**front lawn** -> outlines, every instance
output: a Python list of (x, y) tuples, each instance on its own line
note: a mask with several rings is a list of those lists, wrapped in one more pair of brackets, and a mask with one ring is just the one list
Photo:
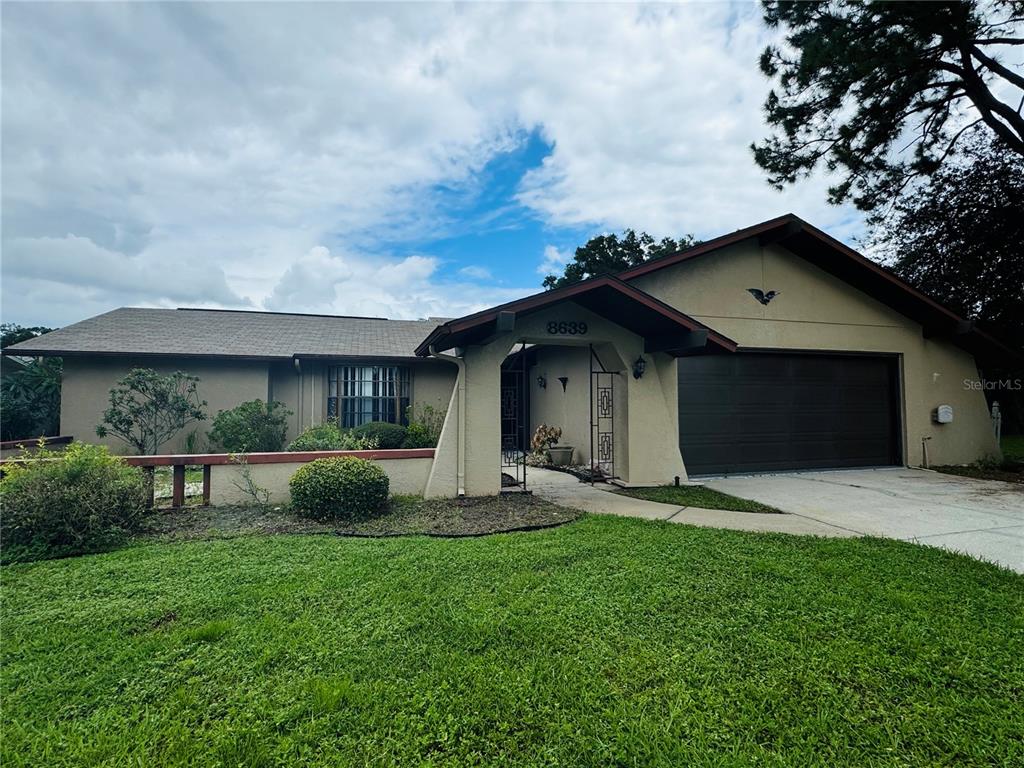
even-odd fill
[(753, 534), (590, 515), (577, 522), (544, 531), (465, 539), (371, 539), (290, 535), (152, 544), (105, 554), (3, 568), (1, 759), (5, 766), (470, 765), (1009, 765), (1024, 762), (1024, 578), (963, 556), (895, 541)]
[(755, 513), (782, 513), (778, 509), (758, 502), (737, 497), (702, 486), (689, 486), (681, 485), (623, 489), (618, 492), (632, 497), (684, 507), (696, 507), (708, 509), (728, 510)]

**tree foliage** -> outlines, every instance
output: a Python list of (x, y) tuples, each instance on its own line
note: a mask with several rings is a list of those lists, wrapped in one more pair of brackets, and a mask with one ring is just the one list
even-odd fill
[(4, 323), (0, 325), (0, 348), (5, 348), (11, 345), (51, 332), (53, 328), (42, 326), (26, 327), (13, 323)]
[(28, 439), (59, 434), (62, 370), (62, 358), (38, 358), (20, 367), (14, 367), (9, 361), (4, 360), (5, 373), (0, 390), (0, 411), (2, 415), (2, 440)]
[[(58, 358), (39, 358), (23, 364), (4, 358), (1, 364), (3, 368), (3, 379), (0, 385), (0, 411), (2, 418), (0, 432), (3, 440), (28, 439), (58, 434), (60, 425), (60, 405), (62, 370), (62, 360)], [(0, 349), (44, 334), (54, 330), (45, 326), (26, 327), (13, 323), (0, 324)]]
[(180, 431), (188, 423), (205, 419), (206, 415), (203, 409), (208, 403), (199, 400), (198, 391), (199, 378), (180, 371), (162, 377), (152, 369), (134, 368), (110, 390), (110, 404), (103, 415), (103, 422), (95, 428), (99, 437), (111, 435), (126, 442), (141, 454), (150, 455), (158, 453), (160, 446)]
[(548, 274), (544, 279), (543, 286), (548, 289), (564, 287), (592, 277), (617, 273), (655, 258), (672, 254), (693, 246), (699, 242), (690, 234), (677, 240), (667, 237), (659, 241), (645, 232), (638, 234), (632, 229), (625, 229), (621, 237), (615, 234), (601, 235), (592, 238), (584, 245), (577, 248), (572, 261), (566, 265), (563, 275)]
[(765, 0), (763, 7), (768, 26), (785, 30), (785, 45), (767, 47), (759, 60), (762, 71), (777, 83), (765, 102), (766, 117), (776, 132), (759, 145), (752, 145), (755, 160), (768, 174), (769, 183), (780, 189), (811, 173), (820, 164), (840, 174), (841, 180), (829, 190), (830, 202), (838, 204), (850, 198), (863, 210), (873, 210), (893, 199), (911, 180), (934, 173), (954, 153), (956, 144), (965, 133), (983, 127), (1003, 141), (1008, 150), (1024, 157), (1024, 74), (1000, 61), (1002, 53), (1024, 44), (1024, 0), (1000, 0), (933, 3), (903, 2), (797, 2)]
[(1024, 247), (1024, 158), (1006, 151), (1000, 144), (977, 137), (965, 144), (963, 155), (957, 163), (944, 165), (916, 194), (898, 200), (890, 214), (873, 218), (872, 245), (885, 254), (891, 268), (904, 279), (966, 317), (975, 318), (1004, 339), (1024, 345), (1024, 259), (1020, 250)]

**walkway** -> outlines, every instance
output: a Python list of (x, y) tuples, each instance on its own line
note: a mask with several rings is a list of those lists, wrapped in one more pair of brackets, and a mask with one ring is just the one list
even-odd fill
[(682, 507), (638, 499), (613, 492), (609, 486), (583, 484), (575, 477), (566, 473), (530, 467), (527, 472), (527, 486), (537, 496), (560, 505), (593, 513), (624, 516), (709, 527), (762, 532), (774, 532), (839, 537), (856, 536), (857, 532), (798, 515), (788, 514), (765, 514), (703, 509), (695, 507)]

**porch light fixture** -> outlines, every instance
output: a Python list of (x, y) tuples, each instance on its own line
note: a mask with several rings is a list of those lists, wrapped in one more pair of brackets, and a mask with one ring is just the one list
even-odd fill
[(540, 389), (546, 389), (547, 384), (546, 379), (543, 375), (539, 375), (536, 380), (537, 384)]
[(640, 379), (643, 375), (646, 369), (646, 361), (642, 356), (638, 356), (637, 360), (633, 364), (632, 371), (634, 379)]
[(563, 394), (566, 390), (568, 379), (568, 377), (562, 376), (563, 377), (558, 377), (558, 380), (561, 384), (563, 388)]

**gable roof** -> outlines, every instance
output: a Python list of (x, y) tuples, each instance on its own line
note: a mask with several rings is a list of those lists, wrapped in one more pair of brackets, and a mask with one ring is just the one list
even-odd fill
[(221, 310), (120, 308), (5, 348), (4, 354), (29, 356), (114, 355), (209, 357), (270, 360), (303, 357), (415, 358), (414, 347), (442, 320), (438, 319), (408, 321), (379, 318)]
[(649, 345), (658, 344), (658, 351), (681, 354), (682, 350), (671, 347), (670, 340), (674, 338), (681, 344), (687, 339), (694, 339), (690, 332), (697, 333), (711, 351), (735, 352), (737, 345), (734, 341), (634, 286), (629, 285), (613, 276), (600, 276), (562, 288), (545, 291), (447, 322), (437, 327), (416, 348), (416, 355), (427, 356), (433, 351), (441, 351), (483, 341), (497, 332), (503, 314), (512, 320), (519, 315), (528, 315), (562, 301), (570, 300), (603, 317), (643, 337)]
[(1018, 353), (987, 333), (976, 328), (973, 321), (966, 320), (934, 299), (905, 282), (890, 271), (795, 215), (790, 213), (704, 242), (686, 250), (652, 260), (621, 272), (616, 276), (627, 282), (671, 266), (715, 253), (729, 246), (754, 238), (763, 244), (777, 243), (798, 256), (921, 324), (926, 337), (939, 336), (948, 337), (955, 343), (981, 357), (1017, 357)]

